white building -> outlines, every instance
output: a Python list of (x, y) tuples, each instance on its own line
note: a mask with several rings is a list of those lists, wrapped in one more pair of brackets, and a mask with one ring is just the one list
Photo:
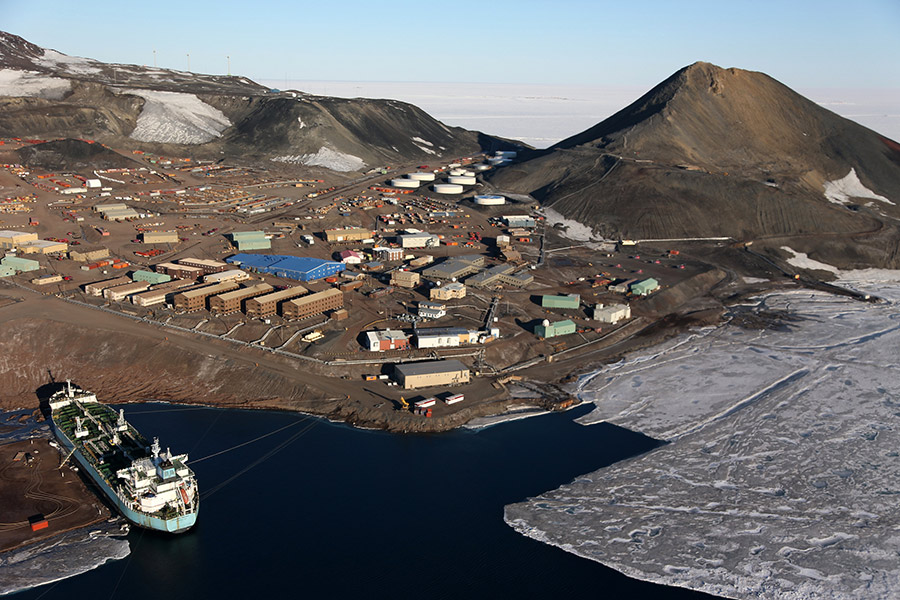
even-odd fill
[(439, 303), (419, 301), (418, 306), (418, 316), (430, 319), (438, 319), (446, 316), (446, 305)]
[(250, 279), (250, 275), (243, 271), (239, 270), (227, 270), (216, 273), (212, 273), (204, 276), (203, 279), (204, 283), (220, 283), (226, 281), (241, 281)]
[(437, 235), (424, 232), (419, 233), (402, 234), (396, 237), (402, 248), (416, 248), (437, 247), (440, 243), (440, 239)]
[(631, 319), (631, 310), (629, 305), (617, 304), (613, 304), (609, 306), (599, 304), (595, 306), (593, 314), (595, 320), (605, 323), (615, 324), (622, 320)]

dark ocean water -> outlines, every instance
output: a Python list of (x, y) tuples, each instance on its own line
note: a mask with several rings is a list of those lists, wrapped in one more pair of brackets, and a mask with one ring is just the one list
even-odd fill
[(173, 536), (133, 529), (129, 536), (132, 555), (73, 578), (18, 594), (14, 598), (122, 599), (353, 597), (372, 598), (549, 598), (564, 595), (674, 599), (712, 597), (633, 580), (605, 567), (519, 535), (503, 522), (503, 506), (549, 490), (592, 470), (655, 447), (654, 440), (610, 425), (581, 426), (572, 422), (577, 412), (553, 414), (500, 425), (478, 432), (460, 431), (437, 435), (402, 436), (359, 430), (296, 414), (188, 408), (159, 404), (127, 406), (126, 416), (146, 437), (159, 436), (161, 443), (196, 460), (292, 424), (281, 432), (193, 465), (203, 494), (197, 527), (185, 534)]

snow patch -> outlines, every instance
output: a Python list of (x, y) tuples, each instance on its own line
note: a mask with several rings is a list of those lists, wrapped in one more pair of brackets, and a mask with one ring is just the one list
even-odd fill
[(840, 270), (833, 266), (809, 258), (806, 253), (798, 252), (786, 246), (782, 246), (781, 249), (794, 255), (785, 262), (798, 268), (813, 270), (823, 270), (828, 271), (836, 275), (840, 275)]
[(193, 94), (175, 92), (129, 89), (122, 93), (138, 96), (146, 100), (134, 130), (129, 137), (138, 141), (183, 144), (203, 144), (219, 136), (232, 123), (221, 111), (205, 103)]
[(434, 146), (434, 144), (428, 141), (418, 137), (412, 137), (411, 139), (419, 145), (419, 144), (423, 144), (427, 146), (432, 147)]
[(560, 224), (566, 228), (561, 235), (573, 241), (593, 241), (596, 239), (591, 228), (586, 226), (579, 222), (567, 218), (551, 208), (544, 208), (542, 211), (546, 219), (546, 226), (551, 227)]
[(416, 144), (417, 148), (426, 153), (431, 155), (435, 155), (436, 153), (435, 151), (429, 148)]
[(46, 99), (61, 99), (71, 88), (70, 82), (64, 79), (42, 75), (32, 71), (21, 71), (3, 68), (0, 72), (0, 96), (25, 97), (38, 97)]
[(894, 206), (894, 203), (885, 197), (877, 194), (864, 186), (860, 181), (853, 167), (850, 171), (843, 179), (831, 181), (827, 181), (824, 186), (824, 195), (830, 202), (842, 205), (848, 204), (852, 198), (860, 198), (878, 200)]
[(301, 117), (298, 117), (297, 120), (301, 129), (305, 127), (305, 125)]
[(36, 60), (35, 62), (40, 65), (49, 68), (66, 71), (68, 73), (81, 75), (101, 73), (102, 69), (97, 61), (85, 58), (69, 56), (54, 50), (46, 49), (42, 58)]
[(357, 171), (362, 169), (366, 166), (364, 161), (360, 158), (353, 155), (342, 153), (326, 147), (321, 147), (318, 152), (314, 154), (292, 155), (279, 156), (271, 159), (272, 161), (293, 164), (302, 164), (308, 166), (321, 166), (335, 171), (344, 172)]

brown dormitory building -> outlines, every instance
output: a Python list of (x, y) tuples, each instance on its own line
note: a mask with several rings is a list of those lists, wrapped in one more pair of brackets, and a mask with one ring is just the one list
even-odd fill
[(248, 317), (263, 318), (277, 314), (279, 304), (287, 300), (301, 296), (307, 293), (307, 289), (301, 286), (295, 286), (272, 293), (248, 299), (245, 303), (245, 312)]
[(231, 265), (223, 262), (213, 260), (193, 258), (187, 258), (176, 261), (180, 265), (198, 268), (203, 270), (204, 274), (209, 274), (221, 272), (231, 268)]
[(327, 290), (285, 302), (282, 307), (282, 312), (284, 317), (290, 319), (300, 319), (325, 312), (331, 310), (335, 310), (343, 307), (343, 294), (339, 289), (333, 288)]
[(233, 290), (238, 289), (238, 284), (233, 281), (227, 281), (218, 284), (190, 290), (177, 294), (173, 297), (175, 309), (189, 312), (206, 308), (206, 304), (207, 298)]
[(191, 279), (195, 280), (201, 277), (204, 273), (203, 269), (198, 268), (185, 265), (170, 263), (161, 263), (154, 266), (157, 272), (166, 274), (174, 278), (181, 279)]
[(246, 300), (266, 294), (270, 292), (274, 289), (271, 285), (264, 283), (258, 284), (224, 293), (210, 298), (209, 300), (210, 312), (220, 315), (227, 315), (242, 311), (242, 305)]

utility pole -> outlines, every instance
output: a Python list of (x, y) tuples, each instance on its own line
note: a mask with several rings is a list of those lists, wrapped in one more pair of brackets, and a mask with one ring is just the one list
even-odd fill
[(189, 72), (191, 71), (190, 62), (190, 55), (191, 54), (187, 53), (187, 71)]
[(230, 76), (231, 76), (230, 65), (230, 55), (228, 56), (226, 56), (227, 62), (227, 75)]
[(154, 68), (157, 68), (157, 52), (154, 48), (153, 53), (153, 62)]

